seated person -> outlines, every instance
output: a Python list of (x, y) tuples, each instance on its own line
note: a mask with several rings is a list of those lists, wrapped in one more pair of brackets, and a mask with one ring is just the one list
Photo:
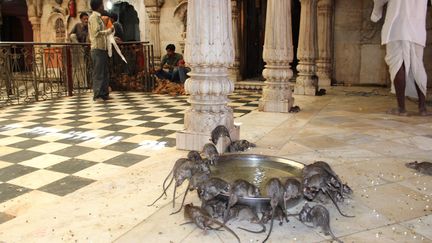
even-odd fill
[[(156, 71), (155, 75), (161, 79), (167, 79), (173, 82), (184, 83), (187, 77), (186, 73), (190, 71), (190, 68), (185, 67), (185, 63), (182, 55), (175, 52), (175, 45), (169, 44), (166, 48), (167, 54), (162, 58), (161, 63), (160, 69)], [(168, 69), (168, 72), (164, 70), (164, 68)]]

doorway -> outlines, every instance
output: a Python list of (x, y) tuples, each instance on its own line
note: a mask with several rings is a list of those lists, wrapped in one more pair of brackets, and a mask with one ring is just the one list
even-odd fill
[[(264, 43), (267, 0), (243, 0), (239, 2), (240, 10), (239, 23), (240, 21), (240, 51), (241, 55), (240, 60), (240, 73), (243, 80), (247, 80), (264, 81), (262, 74), (265, 64), (262, 56)], [(297, 55), (298, 41), (299, 37), (300, 19), (301, 8), (299, 0), (291, 0), (292, 39), (293, 39), (294, 58), (292, 64), (292, 68), (295, 74), (297, 72), (296, 68), (298, 64)]]
[(118, 16), (118, 20), (122, 25), (124, 33), (124, 40), (122, 41), (140, 41), (139, 19), (137, 11), (135, 10), (133, 6), (126, 2), (119, 2), (114, 4), (112, 9), (111, 11), (116, 13)]

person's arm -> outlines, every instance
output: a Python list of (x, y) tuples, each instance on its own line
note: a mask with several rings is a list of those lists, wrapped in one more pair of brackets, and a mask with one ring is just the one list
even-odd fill
[(72, 34), (76, 34), (77, 32), (77, 25), (79, 24), (76, 24), (73, 28), (69, 34), (69, 36)]
[[(98, 18), (92, 18), (90, 23), (89, 21), (89, 30), (95, 38), (99, 36), (107, 36), (113, 32), (113, 27), (105, 30), (99, 28), (100, 25), (99, 25)], [(99, 20), (102, 21), (100, 18)]]
[(376, 22), (378, 22), (382, 17), (383, 8), (386, 3), (387, 5), (388, 0), (374, 0), (374, 7), (371, 16), (371, 21)]

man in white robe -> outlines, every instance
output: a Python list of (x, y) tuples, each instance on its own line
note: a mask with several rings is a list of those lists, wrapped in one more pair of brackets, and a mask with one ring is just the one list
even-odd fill
[(426, 24), (427, 0), (374, 0), (374, 8), (371, 17), (371, 21), (376, 22), (381, 19), (384, 5), (387, 4), (387, 10), (381, 36), (382, 42), (381, 44), (386, 45), (386, 55), (385, 60), (388, 65), (392, 83), (392, 92), (396, 93), (398, 108), (389, 110), (390, 114), (407, 115), (405, 104), (405, 96), (418, 98), (420, 115), (427, 115), (426, 104), (427, 77), (423, 61), (423, 53), (426, 42)]

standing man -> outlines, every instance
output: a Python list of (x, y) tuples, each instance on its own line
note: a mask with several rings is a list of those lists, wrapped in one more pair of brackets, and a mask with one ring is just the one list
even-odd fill
[(91, 56), (93, 63), (93, 72), (92, 76), (93, 82), (93, 94), (94, 92), (93, 100), (95, 101), (99, 98), (103, 99), (104, 101), (109, 99), (109, 72), (108, 67), (107, 36), (113, 32), (113, 27), (106, 29), (101, 17), (101, 14), (104, 10), (103, 4), (103, 0), (91, 0), (90, 4), (93, 11), (89, 19), (89, 33), (91, 45)]
[[(176, 82), (184, 83), (187, 77), (186, 73), (190, 71), (186, 66), (185, 68), (185, 63), (182, 55), (175, 52), (175, 44), (169, 44), (166, 48), (167, 54), (162, 58), (161, 63), (160, 69), (156, 71), (156, 76), (161, 79), (167, 79), (171, 81)], [(164, 68), (169, 70), (167, 71), (163, 70)]]
[(84, 43), (88, 42), (88, 23), (89, 17), (87, 13), (86, 12), (82, 12), (80, 15), (80, 19), (81, 23), (77, 23), (73, 28), (70, 34), (68, 35), (70, 36), (73, 34), (75, 34), (79, 43)]
[(407, 115), (405, 104), (405, 96), (418, 98), (419, 104), (418, 106), (420, 115), (424, 116), (428, 114), (426, 108), (427, 77), (423, 61), (423, 54), (426, 43), (426, 24), (427, 0), (374, 0), (374, 8), (371, 17), (371, 21), (376, 22), (381, 19), (384, 5), (387, 4), (387, 10), (384, 24), (382, 30), (382, 45), (386, 44), (386, 55), (385, 60), (388, 65), (392, 83), (392, 91), (396, 93), (398, 107), (389, 110), (388, 113), (403, 116)]

